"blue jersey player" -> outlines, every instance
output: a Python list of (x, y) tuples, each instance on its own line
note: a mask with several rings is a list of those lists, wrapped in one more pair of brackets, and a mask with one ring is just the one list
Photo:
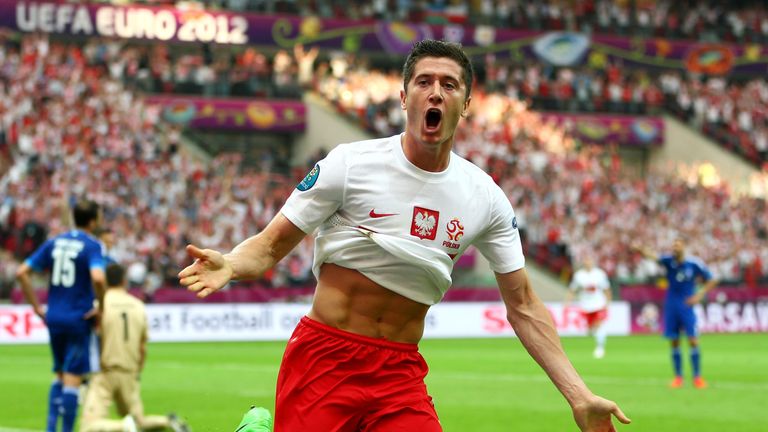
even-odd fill
[[(671, 341), (672, 358), (675, 375), (670, 387), (677, 388), (683, 386), (682, 367), (682, 360), (679, 346), (680, 330), (685, 331), (690, 347), (690, 358), (693, 376), (693, 385), (698, 388), (705, 388), (707, 384), (701, 376), (700, 357), (700, 350), (698, 340), (698, 334), (693, 306), (701, 302), (707, 292), (713, 288), (717, 283), (704, 263), (699, 258), (685, 255), (685, 243), (683, 239), (679, 238), (674, 241), (671, 254), (659, 256), (655, 253), (640, 247), (635, 248), (648, 258), (657, 261), (666, 271), (668, 285), (664, 309), (664, 336)], [(699, 281), (704, 283), (697, 292), (696, 286)]]
[[(89, 201), (77, 202), (73, 210), (75, 229), (48, 240), (35, 251), (18, 269), (17, 276), (26, 299), (32, 306), (36, 314), (44, 320), (48, 328), (53, 359), (53, 370), (56, 376), (49, 393), (49, 407), (46, 431), (56, 431), (58, 419), (62, 417), (62, 432), (72, 431), (77, 413), (79, 388), (85, 375), (98, 369), (98, 346), (92, 329), (95, 314), (94, 300), (103, 298), (105, 278), (104, 273), (104, 262), (101, 243), (91, 234), (100, 224), (100, 208), (96, 203)], [(33, 271), (49, 271), (49, 288), (47, 310), (43, 310), (32, 288), (29, 273)]]

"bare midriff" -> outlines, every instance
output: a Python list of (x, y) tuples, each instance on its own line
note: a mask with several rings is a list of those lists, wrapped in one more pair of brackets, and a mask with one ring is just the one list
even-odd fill
[(409, 299), (374, 282), (355, 270), (328, 263), (322, 265), (312, 307), (307, 317), (329, 326), (360, 335), (396, 342), (409, 343), (418, 343), (423, 334), (425, 319), (429, 306)]

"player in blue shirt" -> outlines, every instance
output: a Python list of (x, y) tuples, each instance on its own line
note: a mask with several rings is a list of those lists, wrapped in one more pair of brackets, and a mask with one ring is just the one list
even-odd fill
[[(101, 243), (91, 234), (99, 226), (101, 215), (99, 205), (91, 201), (80, 201), (73, 208), (73, 217), (76, 229), (49, 239), (34, 252), (18, 269), (17, 276), (26, 299), (48, 327), (53, 360), (53, 370), (56, 376), (49, 393), (49, 407), (46, 431), (55, 432), (60, 415), (62, 419), (62, 432), (72, 432), (77, 413), (79, 388), (85, 375), (98, 369), (98, 345), (92, 329), (97, 311), (94, 307), (95, 298), (102, 300), (105, 286), (104, 263)], [(34, 270), (40, 272), (49, 271), (49, 288), (47, 308), (43, 310), (32, 287), (29, 273)]]
[[(664, 309), (664, 334), (671, 342), (672, 358), (675, 376), (670, 386), (677, 389), (683, 385), (681, 355), (679, 346), (680, 330), (684, 328), (690, 347), (690, 358), (693, 375), (693, 385), (698, 388), (704, 388), (708, 385), (701, 376), (700, 361), (700, 352), (696, 322), (693, 306), (701, 302), (708, 291), (715, 287), (718, 281), (712, 277), (711, 273), (704, 263), (697, 257), (685, 255), (685, 243), (680, 237), (673, 242), (672, 254), (659, 256), (654, 252), (642, 247), (634, 247), (649, 259), (657, 261), (666, 271), (666, 276), (668, 283)], [(699, 281), (705, 282), (697, 292), (696, 286)]]

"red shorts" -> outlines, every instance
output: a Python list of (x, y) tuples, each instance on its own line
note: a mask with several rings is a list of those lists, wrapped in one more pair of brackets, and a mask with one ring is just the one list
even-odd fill
[(274, 432), (388, 432), (392, 431), (437, 432), (443, 431), (424, 381), (428, 368), (416, 344), (396, 343), (346, 332), (303, 317), (294, 331), (287, 345), (278, 376), (274, 425)]
[(588, 329), (598, 324), (606, 319), (608, 315), (608, 311), (606, 307), (606, 309), (602, 309), (597, 311), (589, 312), (581, 312), (586, 321)]

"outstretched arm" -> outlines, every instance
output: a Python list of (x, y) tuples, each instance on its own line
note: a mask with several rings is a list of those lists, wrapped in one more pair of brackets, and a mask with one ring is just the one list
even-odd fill
[(197, 292), (198, 297), (203, 298), (223, 287), (231, 280), (255, 279), (271, 268), (294, 248), (306, 235), (302, 230), (297, 227), (279, 212), (262, 232), (245, 240), (234, 248), (230, 253), (224, 255), (217, 251), (209, 249), (201, 249), (193, 245), (187, 245), (187, 252), (196, 260), (178, 274), (180, 283), (192, 291)]
[(612, 414), (621, 422), (625, 424), (631, 422), (615, 403), (595, 395), (590, 391), (570, 362), (563, 350), (549, 312), (532, 289), (525, 268), (513, 272), (502, 274), (497, 273), (496, 277), (507, 312), (507, 318), (528, 352), (544, 370), (558, 389), (564, 396), (570, 405), (576, 422), (582, 432), (610, 432), (615, 431), (611, 418)]
[(25, 262), (18, 267), (16, 274), (16, 278), (19, 282), (25, 299), (32, 307), (36, 315), (38, 315), (45, 323), (45, 312), (41, 306), (32, 286), (30, 275), (32, 268)]
[(657, 252), (643, 245), (637, 244), (632, 244), (630, 247), (632, 250), (638, 252), (646, 258), (655, 262), (658, 262), (659, 256)]

